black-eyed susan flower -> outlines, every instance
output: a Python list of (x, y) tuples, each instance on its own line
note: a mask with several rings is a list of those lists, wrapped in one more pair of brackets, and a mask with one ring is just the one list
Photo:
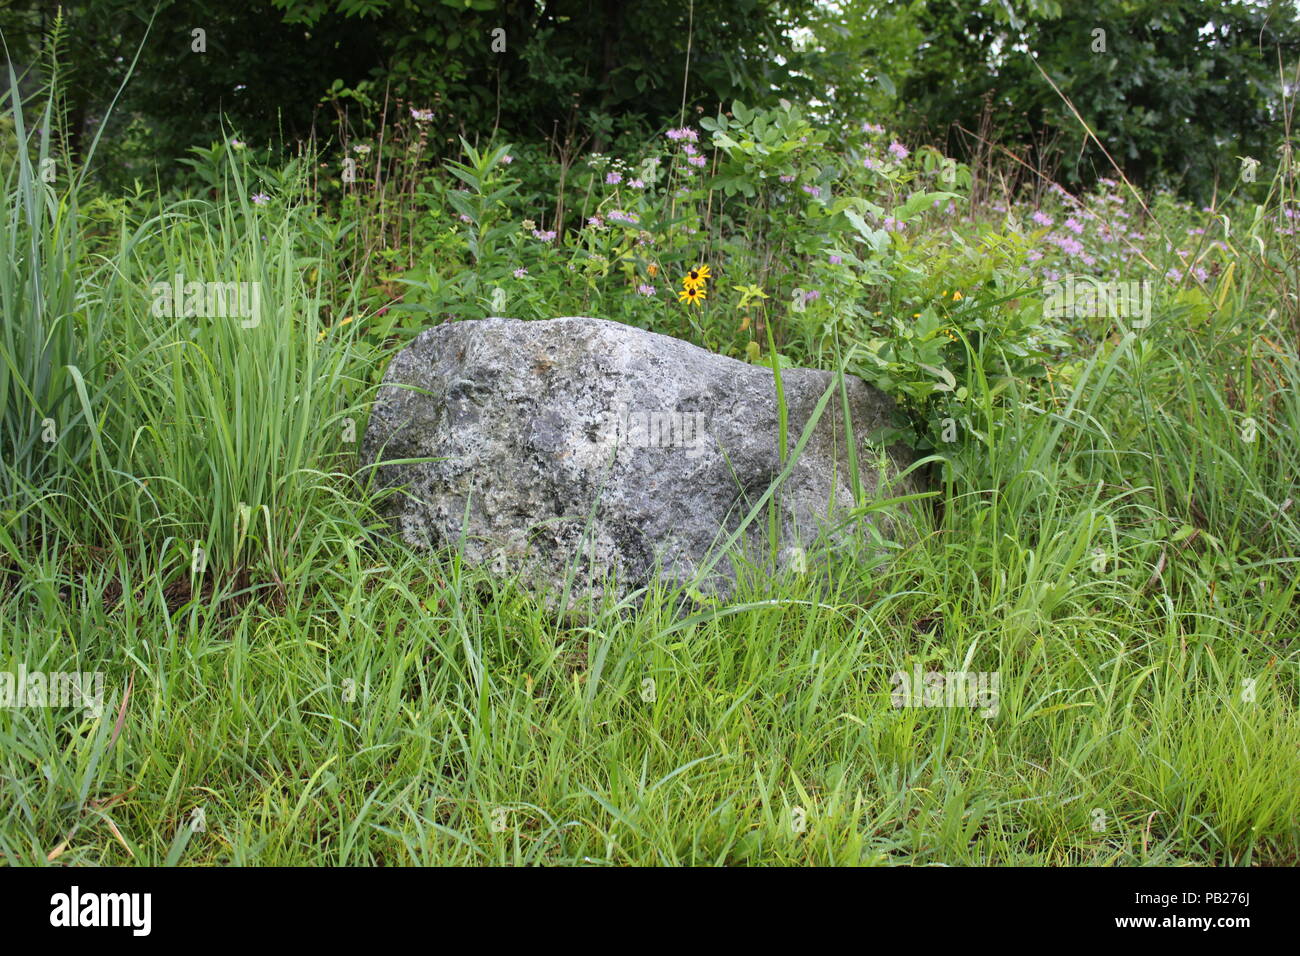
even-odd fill
[(690, 305), (701, 305), (707, 294), (704, 288), (695, 286), (689, 286), (679, 293), (679, 300)]
[(682, 282), (684, 289), (690, 289), (695, 288), (700, 289), (704, 288), (711, 275), (708, 265), (700, 265), (688, 271)]

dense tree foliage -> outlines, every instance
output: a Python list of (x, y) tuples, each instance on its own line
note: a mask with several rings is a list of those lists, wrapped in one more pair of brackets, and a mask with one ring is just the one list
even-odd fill
[(976, 132), (1074, 183), (1111, 171), (1069, 106), (1070, 102), (1128, 174), (1144, 184), (1167, 184), (1204, 196), (1241, 154), (1270, 158), (1283, 138), (1280, 72), (1293, 69), (1300, 42), (1296, 8), (1283, 0), (1102, 0), (1084, 5), (1049, 1), (885, 0), (723, 0), (705, 5), (683, 0), (289, 0), (160, 0), (154, 8), (129, 0), (46, 1), (0, 7), (0, 25), (15, 64), (48, 66), (57, 51), (73, 154), (78, 153), (129, 74), (110, 129), (105, 175), (169, 177), (186, 150), (233, 132), (254, 144), (288, 148), (301, 141), (375, 132), (388, 118), (414, 109), (431, 112), (426, 131), (432, 157), (457, 151), (460, 135), (476, 142), (499, 132), (515, 143), (534, 142), (559, 156), (606, 148), (678, 120), (683, 110), (712, 114), (735, 99), (770, 105), (780, 98), (807, 103), (828, 125), (844, 127), (892, 114), (919, 139), (944, 140), (953, 151), (977, 152)]
[[(1233, 0), (1095, 0), (1089, 3), (976, 4), (947, 1), (917, 5), (917, 20), (924, 35), (914, 67), (901, 87), (901, 105), (914, 125), (942, 138), (957, 125), (976, 132), (986, 109), (990, 128), (1001, 142), (1024, 146), (1035, 164), (1060, 165), (1064, 180), (1075, 182), (1109, 174), (1109, 163), (1089, 140), (1061, 94), (1066, 97), (1129, 176), (1147, 185), (1173, 185), (1204, 197), (1226, 170), (1235, 177), (1236, 156), (1250, 154), (1266, 162), (1283, 137), (1279, 68), (1290, 68), (1292, 82), (1300, 39), (1294, 3), (1244, 3)], [(955, 144), (972, 142), (954, 135)]]

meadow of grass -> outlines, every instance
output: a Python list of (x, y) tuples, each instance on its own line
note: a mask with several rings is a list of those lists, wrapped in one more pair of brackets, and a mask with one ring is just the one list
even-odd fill
[[(1125, 247), (1162, 279), (1149, 326), (1089, 317), (1017, 338), (1021, 320), (1042, 313), (1029, 204), (930, 211), (810, 251), (801, 244), (834, 214), (809, 189), (798, 216), (756, 200), (743, 219), (708, 188), (706, 213), (673, 183), (616, 238), (605, 220), (546, 240), (512, 220), (504, 150), (476, 153), (430, 188), (450, 206), (395, 245), (356, 243), (377, 219), (332, 217), (223, 150), (213, 187), (184, 197), (95, 195), (84, 184), (43, 182), (37, 140), (14, 108), (0, 219), (0, 449), (0, 671), (103, 672), (104, 707), (0, 707), (0, 853), (7, 864), (1026, 864), (1295, 864), (1300, 845), (1296, 463), (1300, 458), (1294, 205), (1284, 180), (1258, 214), (1171, 208)], [(485, 314), (510, 276), (513, 313), (535, 318), (584, 312), (670, 332), (740, 358), (771, 331), (786, 360), (835, 366), (865, 348), (896, 381), (937, 493), (904, 513), (887, 563), (817, 555), (807, 573), (756, 577), (726, 604), (700, 602), (684, 617), (676, 596), (655, 588), (579, 619), (557, 616), (542, 599), (445, 554), (416, 554), (381, 535), (376, 490), (355, 456), (369, 400), (391, 353), (426, 321)], [(258, 324), (154, 315), (150, 287), (176, 276), (263, 283)], [(916, 669), (999, 674), (996, 714), (969, 707), (894, 707), (890, 675)], [(699, 259), (746, 290), (692, 312), (664, 293), (680, 264)], [(891, 352), (901, 328), (928, 324), (961, 390), (920, 389), (910, 377), (927, 356)], [(771, 263), (807, 277), (815, 262), (861, 322), (851, 326), (804, 282), (787, 313), (752, 291), (790, 286)], [(1222, 235), (1198, 277), (1163, 237), (1217, 227)], [(645, 252), (651, 213), (666, 244)]]

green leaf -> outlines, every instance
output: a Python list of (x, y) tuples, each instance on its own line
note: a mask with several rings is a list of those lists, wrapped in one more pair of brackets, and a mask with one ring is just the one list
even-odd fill
[(961, 198), (958, 194), (950, 192), (922, 192), (915, 193), (905, 202), (903, 206), (895, 211), (894, 218), (900, 221), (909, 221), (919, 213), (933, 206), (936, 201)]

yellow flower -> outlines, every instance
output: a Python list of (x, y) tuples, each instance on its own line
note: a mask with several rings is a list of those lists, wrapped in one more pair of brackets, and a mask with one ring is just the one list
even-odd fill
[(705, 290), (700, 287), (689, 286), (679, 293), (679, 300), (686, 303), (699, 306), (707, 295)]
[(964, 297), (962, 295), (959, 291), (954, 291), (953, 296), (953, 300), (955, 301), (959, 300)]
[(688, 271), (687, 275), (682, 280), (683, 287), (687, 289), (698, 288), (703, 288), (708, 280), (711, 276), (708, 265), (700, 265)]
[[(341, 320), (335, 327), (341, 326), (349, 324), (354, 320), (355, 316), (349, 315)], [(318, 342), (322, 341), (325, 337), (329, 329), (327, 328), (321, 331), (318, 335)]]
[(656, 276), (658, 271), (658, 267), (655, 263), (650, 263), (647, 268), (648, 275), (652, 278)]

